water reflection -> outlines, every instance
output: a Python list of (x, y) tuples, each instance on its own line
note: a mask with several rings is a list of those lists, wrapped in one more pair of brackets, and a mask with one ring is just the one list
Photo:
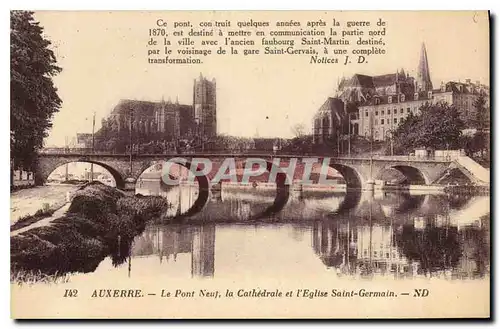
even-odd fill
[(416, 218), (412, 223), (391, 224), (387, 225), (375, 223), (353, 227), (348, 224), (343, 224), (328, 222), (315, 222), (313, 226), (312, 245), (315, 252), (326, 266), (334, 268), (339, 275), (358, 275), (368, 277), (378, 274), (399, 277), (410, 277), (420, 275), (428, 276), (465, 277), (481, 277), (488, 273), (489, 249), (485, 230), (480, 227), (466, 226), (459, 227), (450, 225), (438, 226), (435, 218), (425, 218), (423, 226), (421, 220)]
[(255, 221), (253, 216), (260, 213), (274, 202), (274, 191), (246, 189), (223, 189), (218, 196), (211, 198), (201, 212), (191, 217), (189, 224), (157, 224), (149, 226), (143, 234), (135, 239), (130, 252), (133, 265), (143, 258), (156, 259), (157, 266), (132, 266), (131, 273), (150, 270), (165, 273), (161, 268), (168, 269), (169, 275), (203, 277), (249, 275), (288, 275), (308, 277), (326, 271), (337, 277), (341, 276), (367, 278), (386, 276), (397, 278), (408, 278), (420, 276), (450, 278), (479, 278), (489, 274), (490, 216), (488, 196), (429, 195), (413, 195), (406, 193), (375, 193), (303, 192), (298, 195), (293, 193), (281, 211)]
[(140, 236), (136, 239), (130, 253), (132, 257), (138, 257), (151, 256), (158, 257), (160, 265), (164, 262), (176, 262), (179, 254), (187, 254), (191, 256), (191, 276), (212, 277), (215, 271), (214, 263), (215, 255), (214, 249), (215, 241), (215, 225), (210, 224), (199, 226), (183, 226), (175, 225), (150, 227)]

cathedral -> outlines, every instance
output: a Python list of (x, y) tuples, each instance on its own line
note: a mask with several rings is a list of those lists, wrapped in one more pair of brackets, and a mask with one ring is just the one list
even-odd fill
[(157, 102), (122, 99), (114, 108), (108, 118), (103, 120), (101, 130), (96, 135), (101, 135), (106, 131), (109, 136), (109, 131), (113, 132), (118, 136), (127, 136), (132, 132), (134, 143), (145, 143), (156, 141), (174, 143), (181, 139), (187, 139), (198, 138), (206, 141), (211, 137), (217, 135), (216, 110), (216, 86), (215, 79), (210, 81), (200, 74), (199, 80), (195, 78), (193, 88), (193, 105), (179, 104), (178, 98), (174, 103), (170, 100)]
[(434, 89), (432, 84), (426, 47), (422, 44), (416, 77), (412, 77), (402, 69), (392, 73), (374, 76), (355, 74), (349, 79), (342, 78), (339, 83), (334, 97), (329, 97), (316, 113), (313, 119), (313, 137), (315, 143), (323, 143), (329, 138), (335, 136), (356, 135), (380, 141), (388, 138), (409, 113), (417, 114), (423, 104), (444, 101), (458, 108), (463, 119), (466, 123), (472, 120), (474, 113), (473, 102), (481, 92), (489, 95), (488, 87), (477, 82), (473, 83), (467, 79), (465, 83), (455, 82), (442, 83), (439, 89)]

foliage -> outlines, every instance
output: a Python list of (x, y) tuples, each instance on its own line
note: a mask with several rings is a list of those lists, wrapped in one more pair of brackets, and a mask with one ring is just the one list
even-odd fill
[(52, 127), (51, 119), (54, 113), (58, 111), (62, 102), (53, 83), (53, 77), (60, 72), (61, 68), (56, 65), (56, 59), (53, 51), (48, 48), (52, 43), (43, 36), (43, 28), (34, 20), (33, 12), (23, 11), (11, 11), (11, 26), (10, 30), (11, 40), (10, 54), (11, 80), (11, 128), (10, 135), (11, 157), (14, 167), (33, 168), (36, 156), (36, 151), (43, 146), (43, 139), (48, 135), (48, 129)]
[(382, 148), (383, 148), (385, 143), (380, 141), (370, 141), (370, 138), (362, 136), (351, 136), (351, 154), (368, 154), (371, 152), (374, 154), (380, 153)]
[(239, 151), (241, 152), (246, 150), (253, 149), (255, 145), (253, 138), (241, 137), (226, 135), (218, 135), (211, 138), (210, 143), (207, 143), (207, 148), (213, 149), (226, 150), (229, 152), (234, 151)]
[(155, 196), (142, 196), (130, 197), (125, 195), (113, 188), (94, 181), (76, 191), (71, 206), (66, 214), (52, 221), (49, 225), (32, 228), (11, 238), (11, 269), (13, 273), (20, 271), (39, 272), (50, 275), (61, 274), (74, 271), (85, 272), (93, 271), (106, 255), (110, 255), (115, 266), (122, 263), (129, 254), (132, 240), (144, 230), (147, 221), (160, 214), (170, 205), (165, 199)]
[(450, 106), (446, 103), (431, 104), (427, 103), (420, 108), (420, 114), (415, 115), (411, 112), (394, 132), (394, 150), (396, 154), (407, 154), (417, 148), (450, 149), (457, 149), (462, 147), (463, 138), (462, 137), (462, 131), (464, 128), (464, 124), (460, 117), (458, 110), (454, 106)]
[(473, 137), (471, 142), (472, 148), (475, 152), (480, 152), (482, 158), (490, 152), (489, 134), (485, 131), (489, 128), (490, 123), (488, 110), (486, 104), (486, 96), (482, 91), (474, 102), (473, 105), (475, 109), (475, 118), (474, 122), (477, 130)]
[(297, 136), (292, 139), (285, 144), (282, 149), (283, 152), (298, 153), (306, 154), (312, 152), (315, 145), (314, 146), (313, 140), (313, 136), (311, 135), (300, 135), (302, 136)]
[(305, 135), (306, 133), (306, 128), (304, 124), (302, 123), (298, 123), (294, 125), (293, 125), (291, 129), (295, 137), (300, 137)]
[(16, 271), (11, 272), (10, 281), (19, 285), (30, 285), (40, 283), (54, 284), (65, 283), (69, 282), (69, 274), (61, 274), (57, 273), (49, 275), (44, 273), (40, 271), (35, 271), (23, 270), (21, 269)]
[(474, 123), (476, 127), (479, 131), (482, 131), (488, 128), (489, 126), (488, 110), (486, 106), (486, 95), (482, 91), (474, 101), (473, 106), (475, 109), (475, 118)]
[(489, 138), (488, 134), (482, 131), (477, 131), (472, 135), (468, 135), (463, 137), (463, 145), (466, 152), (468, 156), (474, 157), (477, 154), (488, 147), (488, 138)]

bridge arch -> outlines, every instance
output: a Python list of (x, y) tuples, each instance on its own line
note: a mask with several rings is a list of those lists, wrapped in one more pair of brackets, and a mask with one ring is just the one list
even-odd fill
[(330, 162), (329, 166), (338, 171), (343, 177), (346, 182), (347, 188), (361, 189), (363, 187), (366, 180), (360, 172), (356, 168), (343, 164), (332, 162)]
[(418, 168), (413, 166), (407, 165), (393, 165), (382, 168), (376, 177), (376, 179), (383, 179), (385, 174), (391, 169), (395, 170), (404, 176), (405, 179), (404, 184), (407, 185), (426, 185), (430, 184), (430, 180), (425, 172)]
[[(210, 182), (208, 177), (204, 175), (198, 175), (194, 177), (198, 185), (198, 196), (194, 202), (187, 211), (174, 217), (176, 219), (180, 219), (184, 218), (189, 217), (199, 212), (204, 208), (208, 201), (210, 196)], [(157, 164), (162, 163), (158, 161), (150, 161), (142, 166), (137, 175), (137, 182), (143, 173), (148, 169)], [(193, 172), (194, 169), (191, 162), (171, 161), (171, 162), (188, 170)], [(166, 185), (166, 184), (160, 176), (160, 185)]]
[(64, 165), (71, 163), (89, 163), (101, 166), (109, 172), (112, 176), (115, 181), (116, 186), (119, 190), (125, 188), (125, 181), (121, 173), (116, 169), (112, 166), (103, 162), (91, 160), (84, 158), (79, 159), (65, 159), (57, 161), (42, 162), (40, 164), (42, 168), (40, 173), (42, 182), (45, 183), (52, 172), (53, 172), (58, 168)]

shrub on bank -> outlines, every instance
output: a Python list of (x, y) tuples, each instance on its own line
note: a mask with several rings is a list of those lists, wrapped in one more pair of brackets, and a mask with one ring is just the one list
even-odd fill
[(160, 197), (130, 197), (113, 188), (98, 182), (86, 184), (76, 192), (66, 215), (54, 220), (47, 226), (34, 228), (11, 238), (11, 271), (40, 271), (46, 274), (64, 273), (77, 271), (84, 272), (93, 271), (108, 254), (112, 256), (113, 264), (120, 264), (128, 257), (133, 239), (144, 230), (146, 223), (151, 217), (159, 215), (169, 204), (166, 200)]

